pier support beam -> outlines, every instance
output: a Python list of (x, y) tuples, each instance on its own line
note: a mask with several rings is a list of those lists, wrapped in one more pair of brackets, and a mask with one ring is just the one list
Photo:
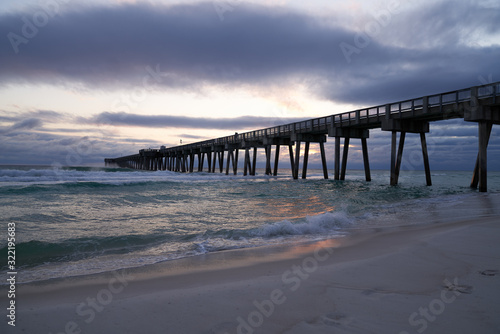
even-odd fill
[[(244, 169), (244, 176), (250, 174), (251, 176), (255, 176), (256, 174), (257, 151), (257, 146), (251, 145), (253, 144), (245, 143), (247, 144), (243, 145), (245, 150)], [(253, 147), (253, 155), (251, 159), (250, 155), (250, 149), (252, 149)]]
[(348, 155), (349, 148), (350, 142), (350, 137), (346, 137), (344, 140), (344, 144), (342, 162), (342, 166), (341, 171), (340, 180), (345, 180), (346, 171)]
[(219, 169), (220, 173), (223, 173), (224, 169), (224, 157), (225, 151), (223, 150), (219, 152), (218, 151), (219, 156), (218, 161), (219, 159)]
[(292, 174), (294, 179), (298, 179), (299, 175), (301, 142), (305, 142), (305, 146), (303, 166), (302, 173), (302, 178), (306, 180), (308, 166), (310, 146), (311, 143), (317, 143), (320, 145), (320, 149), (322, 153), (322, 163), (323, 171), (325, 179), (329, 178), (326, 163), (326, 157), (324, 153), (324, 147), (323, 145), (326, 140), (326, 136), (321, 134), (300, 134), (293, 133), (291, 136), (291, 142), (295, 142), (295, 158), (293, 158), (293, 150), (291, 145), (289, 146), (290, 154), (290, 159), (292, 167)]
[(397, 131), (392, 131), (391, 152), (391, 159), (390, 168), (391, 166), (390, 175), (390, 183), (391, 185), (395, 185), (397, 184), (396, 175), (396, 157), (397, 137)]
[(305, 145), (304, 157), (302, 173), (302, 179), (306, 179), (307, 175), (307, 171), (308, 165), (309, 156), (310, 142), (306, 142)]
[(243, 175), (245, 176), (249, 175), (248, 174), (249, 169), (251, 172), (251, 166), (250, 159), (249, 148), (245, 148), (244, 166), (244, 171)]
[[(366, 181), (371, 181), (371, 175), (369, 161), (367, 142), (367, 138), (369, 138), (369, 130), (357, 128), (345, 128), (332, 126), (328, 131), (328, 135), (331, 137), (335, 137), (335, 154), (334, 158), (335, 170), (335, 180), (345, 180), (347, 165), (349, 147), (351, 138), (361, 139), (362, 146), (362, 150), (365, 172), (365, 177)], [(340, 151), (341, 145), (340, 141), (344, 137), (344, 143), (342, 159), (342, 165), (340, 162)]]
[(287, 146), (289, 147), (289, 152), (291, 167), (292, 177), (295, 178), (295, 166), (293, 150), (293, 143), (291, 143)]
[[(393, 187), (398, 184), (405, 140), (407, 132), (420, 134), (424, 166), (426, 177), (426, 182), (427, 186), (431, 186), (432, 184), (428, 153), (425, 134), (429, 132), (429, 123), (425, 121), (421, 121), (400, 119), (383, 119), (381, 127), (383, 131), (392, 131), (391, 154), (391, 170), (390, 183)], [(396, 153), (397, 139), (397, 133), (400, 132), (399, 148)]]
[(295, 162), (294, 171), (293, 179), (298, 179), (299, 169), (300, 156), (301, 142), (299, 141), (296, 142), (295, 155), (295, 157), (294, 164)]
[(371, 174), (369, 162), (368, 150), (367, 143), (367, 139), (365, 138), (361, 138), (362, 146), (362, 150), (364, 163), (365, 171), (365, 177), (366, 181), (370, 182), (372, 180), (371, 178)]
[(335, 139), (335, 146), (334, 165), (335, 170), (334, 175), (334, 179), (336, 180), (340, 180), (340, 150), (341, 142), (340, 144), (341, 137), (336, 136)]
[(393, 186), (398, 184), (400, 172), (400, 168), (401, 166), (405, 140), (406, 136), (406, 132), (401, 132), (400, 136), (398, 149), (397, 152), (397, 157), (396, 155), (397, 131), (392, 131), (391, 159), (391, 171), (390, 184)]
[(237, 148), (234, 153), (233, 160), (233, 174), (236, 175), (237, 175), (238, 171), (238, 163), (239, 153), (239, 149)]
[(211, 150), (207, 152), (206, 153), (207, 159), (208, 173), (212, 173), (212, 152)]
[[(266, 175), (271, 175), (278, 176), (278, 171), (280, 154), (281, 146), (287, 145), (289, 146), (294, 144), (289, 138), (283, 137), (274, 137), (270, 136), (263, 139), (262, 142), (256, 143), (256, 146), (260, 147), (264, 147), (266, 150)], [(272, 146), (275, 145), (274, 166), (271, 165), (272, 155)]]
[(195, 155), (192, 151), (189, 155), (189, 173), (193, 173), (194, 171), (194, 165)]
[(265, 175), (270, 175), (272, 174), (271, 165), (271, 150), (272, 146), (270, 145), (266, 145), (265, 149), (266, 159)]
[(218, 153), (214, 151), (213, 154), (212, 164), (211, 173), (215, 173), (216, 163), (217, 159), (217, 155)]
[(276, 144), (275, 159), (274, 166), (274, 170), (273, 175), (276, 176), (277, 176), (278, 172), (278, 168), (280, 153), (280, 144), (278, 144), (277, 146)]
[(226, 166), (226, 175), (228, 175), (230, 170), (231, 164), (232, 161), (232, 170), (234, 175), (237, 175), (238, 154), (239, 149), (239, 145), (237, 144), (226, 144), (226, 148), (228, 151), (227, 161)]
[(251, 175), (254, 176), (256, 175), (256, 168), (257, 152), (257, 147), (254, 147), (253, 158), (253, 160)]
[(324, 177), (324, 179), (328, 179), (328, 173), (326, 160), (326, 156), (325, 152), (324, 143), (322, 142), (319, 143), (320, 147), (320, 151), (322, 162), (322, 166)]
[[(231, 150), (232, 151), (228, 151), (226, 166), (226, 170), (225, 174), (228, 175), (229, 175), (229, 171), (231, 160), (232, 154), (233, 156), (233, 151)], [(234, 165), (234, 160), (233, 163)]]
[(212, 167), (211, 172), (215, 174), (217, 162), (218, 159), (219, 168), (219, 172), (222, 173), (224, 172), (224, 158), (225, 146), (223, 145), (214, 145), (210, 148), (213, 153)]
[(428, 186), (432, 186), (432, 182), (431, 175), (429, 159), (425, 133), (420, 133), (421, 143), (423, 158), (424, 165), (426, 177), (426, 185)]
[(201, 151), (197, 153), (198, 159), (198, 167), (197, 171), (200, 172), (204, 171), (203, 170), (204, 158), (204, 153), (202, 153)]
[(471, 184), (471, 188), (477, 189), (479, 184), (479, 192), (487, 192), (487, 149), (489, 141), (491, 134), (493, 123), (483, 121), (478, 123), (479, 130), (478, 139), (479, 145), (478, 154), (475, 166), (473, 177)]
[(465, 121), (478, 122), (478, 154), (470, 187), (476, 189), (479, 187), (479, 192), (487, 192), (487, 150), (492, 130), (493, 124), (500, 124), (500, 107), (498, 104), (494, 105), (484, 105), (484, 100), (480, 100), (477, 98), (478, 94), (478, 89), (476, 86), (472, 91), (472, 102), (470, 110), (467, 110), (464, 117)]

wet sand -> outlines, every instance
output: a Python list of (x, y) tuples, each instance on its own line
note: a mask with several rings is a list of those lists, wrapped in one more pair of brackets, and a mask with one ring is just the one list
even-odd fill
[(123, 271), (18, 286), (16, 328), (6, 325), (8, 332), (29, 333), (284, 333), (499, 333), (500, 329), (500, 222), (498, 215), (479, 219), (436, 224), (360, 231), (349, 237), (301, 245), (227, 251)]

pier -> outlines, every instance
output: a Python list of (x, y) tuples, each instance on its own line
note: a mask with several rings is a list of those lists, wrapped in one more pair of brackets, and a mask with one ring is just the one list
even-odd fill
[[(154, 171), (163, 170), (187, 173), (196, 171), (202, 172), (206, 166), (209, 173), (217, 172), (236, 175), (238, 171), (238, 161), (242, 150), (244, 160), (243, 175), (255, 175), (258, 149), (265, 149), (265, 174), (277, 176), (281, 150), (288, 147), (288, 152), (292, 177), (297, 180), (299, 176), (302, 143), (304, 146), (301, 176), (304, 180), (307, 176), (309, 154), (311, 143), (319, 146), (324, 177), (328, 179), (327, 157), (324, 145), (328, 137), (335, 138), (334, 167), (334, 180), (345, 180), (349, 148), (351, 139), (361, 141), (366, 181), (371, 181), (368, 148), (369, 131), (376, 128), (392, 132), (390, 171), (390, 185), (397, 185), (399, 177), (406, 134), (411, 133), (419, 134), (421, 143), (427, 185), (432, 185), (426, 138), (426, 134), (430, 129), (430, 122), (459, 118), (478, 124), (478, 152), (476, 164), (471, 183), (471, 187), (483, 192), (487, 192), (487, 149), (493, 125), (500, 124), (500, 82), (391, 103), (377, 106), (238, 134), (179, 146), (140, 150), (138, 154), (110, 159), (105, 159), (106, 166), (116, 165), (120, 167)], [(272, 152), (274, 146), (274, 160)]]

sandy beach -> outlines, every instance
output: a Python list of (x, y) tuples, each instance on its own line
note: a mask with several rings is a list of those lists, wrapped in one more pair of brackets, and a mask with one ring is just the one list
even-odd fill
[(225, 251), (131, 270), (18, 286), (16, 327), (7, 326), (8, 332), (29, 333), (290, 333), (500, 333), (500, 226), (496, 216), (458, 222), (362, 231), (350, 237), (304, 245)]

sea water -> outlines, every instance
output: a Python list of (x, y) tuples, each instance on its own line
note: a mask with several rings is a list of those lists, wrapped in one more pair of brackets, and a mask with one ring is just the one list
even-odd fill
[(469, 187), (472, 172), (433, 172), (434, 186), (426, 187), (424, 172), (402, 170), (399, 186), (389, 186), (389, 171), (372, 171), (373, 182), (364, 181), (364, 171), (349, 171), (346, 181), (324, 180), (321, 171), (310, 171), (307, 180), (293, 180), (286, 171), (278, 176), (266, 176), (261, 169), (256, 176), (227, 176), (223, 174), (199, 173), (183, 174), (164, 171), (139, 171), (127, 169), (78, 167), (59, 168), (28, 166), (2, 166), (0, 170), (0, 252), (2, 256), (2, 274), (7, 273), (7, 239), (8, 223), (16, 225), (16, 266), (18, 282), (28, 282), (96, 273), (140, 266), (223, 250), (302, 242), (342, 237), (359, 229), (429, 223), (441, 223), (459, 218), (465, 219), (498, 214), (500, 209), (489, 203), (500, 195), (500, 172), (490, 172), (488, 176), (489, 194), (481, 194)]

